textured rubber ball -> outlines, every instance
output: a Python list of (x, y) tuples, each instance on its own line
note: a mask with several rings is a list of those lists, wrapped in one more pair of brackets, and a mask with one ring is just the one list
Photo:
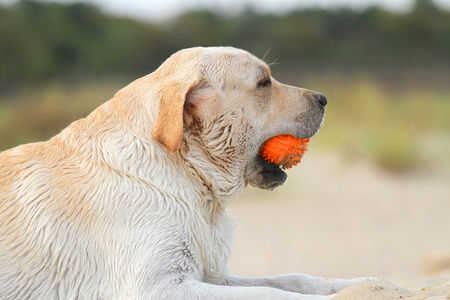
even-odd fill
[(261, 147), (260, 152), (261, 157), (267, 161), (276, 164), (284, 169), (288, 169), (300, 163), (307, 149), (308, 144), (311, 139), (300, 139), (295, 137), (291, 135), (281, 135), (273, 137), (269, 140)]

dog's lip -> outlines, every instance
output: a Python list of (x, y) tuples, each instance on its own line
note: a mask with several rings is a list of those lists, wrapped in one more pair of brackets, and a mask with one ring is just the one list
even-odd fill
[(248, 177), (246, 183), (259, 188), (268, 190), (272, 190), (281, 185), (286, 181), (287, 175), (285, 171), (279, 166), (275, 164), (263, 159), (259, 154), (256, 158), (258, 166), (258, 171), (250, 174), (258, 174), (254, 177), (252, 176)]
[(316, 134), (318, 130), (317, 131), (309, 132), (304, 132), (307, 131), (311, 131), (307, 129), (302, 127), (298, 127), (298, 128), (290, 130), (285, 130), (276, 132), (273, 134), (268, 135), (268, 138), (264, 141), (266, 141), (274, 137), (282, 135), (290, 135), (296, 138), (301, 139), (306, 139), (311, 138)]
[[(266, 160), (266, 162), (277, 167), (278, 168), (283, 172), (285, 172), (282, 167), (282, 165), (279, 165), (272, 162), (270, 162)], [(260, 157), (264, 160), (265, 160), (262, 156)]]

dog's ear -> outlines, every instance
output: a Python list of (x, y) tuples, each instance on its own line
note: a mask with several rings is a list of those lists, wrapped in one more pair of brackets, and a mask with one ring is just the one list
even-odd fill
[(181, 146), (183, 135), (183, 126), (184, 122), (183, 118), (185, 102), (188, 94), (200, 81), (200, 76), (196, 76), (188, 79), (182, 75), (181, 78), (174, 78), (170, 81), (166, 80), (161, 92), (160, 105), (160, 109), (153, 132), (152, 137), (167, 148), (170, 153), (175, 153)]

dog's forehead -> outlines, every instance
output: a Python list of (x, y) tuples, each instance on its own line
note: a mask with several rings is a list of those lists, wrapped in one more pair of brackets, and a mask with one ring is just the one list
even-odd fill
[(212, 72), (217, 74), (232, 73), (236, 75), (244, 73), (258, 77), (265, 77), (270, 76), (270, 69), (268, 65), (255, 56), (246, 51), (230, 47), (217, 47), (213, 48), (207, 48), (203, 53), (203, 58), (204, 66), (207, 72), (208, 73)]
[(207, 56), (218, 59), (233, 59), (239, 58), (243, 59), (245, 58), (250, 60), (251, 59), (257, 59), (257, 58), (253, 56), (253, 55), (246, 51), (241, 49), (230, 47), (210, 47), (206, 48), (203, 48), (203, 53)]

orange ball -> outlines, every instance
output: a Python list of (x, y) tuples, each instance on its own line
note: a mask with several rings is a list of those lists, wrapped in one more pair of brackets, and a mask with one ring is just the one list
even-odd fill
[(267, 161), (275, 164), (282, 167), (284, 169), (288, 169), (300, 163), (302, 158), (307, 150), (308, 142), (309, 144), (310, 139), (299, 139), (293, 136), (289, 135), (279, 135), (269, 140), (261, 147), (260, 151), (260, 155)]

